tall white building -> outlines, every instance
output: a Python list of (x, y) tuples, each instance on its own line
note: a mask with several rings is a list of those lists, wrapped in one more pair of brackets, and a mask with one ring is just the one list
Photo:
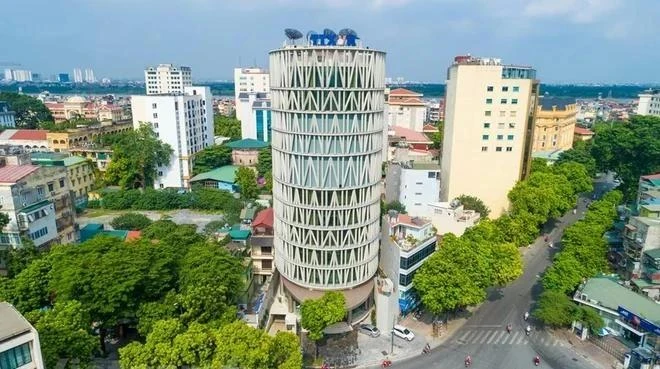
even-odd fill
[(241, 134), (243, 139), (251, 138), (266, 142), (271, 142), (271, 101), (265, 93), (241, 93), (237, 99), (236, 112), (237, 116), (242, 117), (241, 121)]
[(639, 104), (637, 110), (637, 115), (645, 115), (660, 116), (660, 90), (654, 90), (650, 89), (639, 95)]
[(444, 136), (442, 148), (441, 201), (448, 202), (463, 194), (477, 196), (491, 209), (491, 215), (496, 218), (509, 208), (508, 193), (516, 183), (528, 174), (533, 140), (534, 114), (536, 107), (539, 83), (536, 79), (536, 71), (530, 67), (503, 65), (499, 59), (479, 58), (468, 56), (457, 56), (449, 68), (446, 90)]
[(178, 66), (171, 64), (160, 64), (155, 67), (147, 67), (145, 70), (145, 83), (147, 95), (169, 94), (176, 93), (183, 93), (186, 87), (192, 86), (191, 68), (186, 66)]
[(76, 68), (74, 69), (73, 70), (73, 82), (76, 83), (82, 83), (83, 81), (83, 73), (81, 69), (80, 68)]
[(161, 141), (170, 145), (174, 151), (168, 166), (158, 168), (158, 172), (154, 184), (154, 188), (187, 188), (191, 177), (193, 157), (196, 153), (213, 144), (214, 133), (212, 95), (209, 87), (191, 86), (183, 88), (183, 93), (177, 94), (132, 96), (131, 101), (134, 128), (138, 128), (142, 123), (149, 123)]
[(398, 201), (405, 206), (407, 213), (414, 216), (421, 216), (426, 217), (430, 215), (428, 204), (432, 202), (437, 202), (440, 195), (440, 166), (436, 163), (431, 162), (427, 163), (410, 162), (391, 163), (387, 166), (386, 187), (386, 202)]
[(23, 70), (7, 68), (4, 72), (4, 78), (6, 81), (10, 81), (23, 82), (32, 81), (32, 72), (29, 70)]
[(4, 71), (4, 80), (7, 81), (12, 81), (13, 79), (12, 73), (12, 69), (8, 68), (7, 67)]
[(385, 73), (385, 53), (350, 43), (355, 46), (325, 46), (309, 43), (294, 45), (290, 42), (281, 48), (270, 52), (270, 75), (272, 106), (273, 190), (275, 263), (287, 296), (292, 299), (288, 310), (308, 298), (317, 298), (329, 290), (341, 291), (345, 294), (349, 322), (353, 322), (366, 314), (372, 305), (374, 277), (378, 267), (380, 220), (380, 188), (383, 140)]
[(0, 368), (41, 369), (45, 368), (42, 356), (38, 332), (12, 305), (6, 302), (0, 302), (0, 344)]
[(268, 94), (270, 91), (270, 78), (267, 70), (259, 68), (235, 68), (234, 70), (235, 100), (237, 108), (236, 112), (236, 116), (241, 122), (245, 119), (247, 119), (248, 112), (244, 113), (238, 109), (240, 95), (247, 96), (250, 94)]
[(90, 83), (95, 83), (96, 81), (96, 80), (93, 69), (88, 68), (84, 70), (85, 74), (85, 82)]

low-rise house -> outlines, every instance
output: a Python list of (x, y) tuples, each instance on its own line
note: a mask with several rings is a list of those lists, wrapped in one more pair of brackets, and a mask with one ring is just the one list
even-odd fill
[(638, 279), (641, 275), (641, 258), (643, 253), (647, 251), (660, 248), (660, 218), (651, 218), (639, 216), (634, 216), (629, 218), (628, 222), (625, 226), (623, 233), (623, 245), (627, 260), (624, 275), (625, 279)]
[(236, 183), (236, 173), (239, 167), (234, 165), (229, 165), (217, 168), (210, 171), (198, 174), (189, 181), (193, 185), (200, 185), (207, 188), (211, 188), (229, 191), (229, 192), (233, 193), (238, 190)]
[(385, 188), (386, 192), (386, 202), (398, 201), (405, 206), (406, 211), (410, 214), (417, 216), (426, 216), (430, 215), (428, 207), (428, 203), (438, 201), (440, 193), (440, 167), (436, 162), (424, 163), (411, 162), (392, 162), (388, 164)]
[(31, 161), (33, 165), (46, 166), (57, 166), (66, 168), (68, 184), (73, 196), (76, 208), (85, 208), (88, 200), (88, 193), (92, 191), (95, 180), (94, 170), (87, 159), (77, 156), (72, 156), (62, 153), (33, 153), (31, 156)]
[(35, 328), (10, 304), (6, 302), (0, 302), (0, 368), (5, 369), (45, 369), (41, 351), (39, 335)]
[(574, 131), (574, 141), (587, 141), (591, 139), (595, 134), (594, 132), (586, 128), (575, 126)]
[[(615, 335), (630, 346), (638, 347), (631, 352), (633, 361), (638, 361), (630, 363), (630, 368), (639, 368), (641, 363), (648, 363), (653, 364), (649, 358), (657, 358), (660, 353), (660, 305), (647, 297), (639, 294), (624, 286), (616, 276), (599, 276), (585, 281), (577, 290), (573, 299), (576, 303), (594, 308), (603, 319), (605, 326), (604, 330), (598, 333), (602, 335)], [(587, 338), (588, 334), (580, 322), (575, 322), (574, 326), (583, 338)]]
[(30, 152), (49, 151), (47, 137), (47, 130), (13, 129), (8, 129), (0, 132), (0, 145), (5, 145), (18, 146)]
[(258, 155), (261, 150), (269, 146), (266, 142), (250, 138), (230, 142), (224, 145), (232, 149), (232, 164), (239, 166), (247, 166), (254, 167), (258, 162)]
[(641, 263), (641, 276), (637, 279), (632, 279), (631, 282), (637, 290), (649, 297), (660, 303), (660, 249), (651, 249), (653, 250), (648, 250), (643, 253)]
[(432, 224), (428, 219), (401, 214), (391, 209), (383, 220), (380, 255), (380, 266), (385, 275), (394, 282), (394, 293), (398, 298), (398, 306), (395, 311), (390, 312), (391, 316), (405, 315), (411, 312), (420, 304), (420, 300), (413, 288), (413, 279), (416, 272), (427, 258), (435, 252), (437, 244), (437, 236)]
[(434, 202), (427, 205), (429, 209), (429, 217), (438, 235), (442, 235), (448, 233), (452, 233), (457, 236), (461, 236), (467, 229), (477, 224), (480, 218), (480, 214), (472, 210), (466, 210), (458, 199), (451, 202)]
[(257, 277), (259, 283), (264, 283), (268, 277), (273, 274), (273, 264), (274, 256), (273, 239), (274, 233), (273, 231), (274, 217), (273, 207), (259, 211), (251, 224), (252, 230), (252, 234), (249, 241), (251, 249), (250, 255), (253, 261), (253, 272)]

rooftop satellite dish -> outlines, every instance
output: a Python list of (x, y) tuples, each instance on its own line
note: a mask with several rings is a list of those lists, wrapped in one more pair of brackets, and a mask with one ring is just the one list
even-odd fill
[(288, 28), (284, 30), (284, 32), (287, 38), (288, 38), (291, 40), (295, 40), (299, 39), (303, 37), (303, 34), (299, 31), (295, 29), (292, 29)]
[(357, 38), (359, 38), (356, 32), (352, 29), (346, 29), (347, 31), (347, 36), (351, 36)]
[(309, 40), (311, 39), (312, 35), (316, 34), (316, 32), (312, 30), (308, 31), (306, 35), (306, 39)]
[(345, 29), (341, 29), (338, 33), (338, 35), (343, 37), (347, 36), (349, 31), (351, 30), (347, 28), (343, 28)]
[(336, 33), (332, 30), (327, 28), (323, 30), (324, 37), (325, 36), (331, 38), (336, 36)]

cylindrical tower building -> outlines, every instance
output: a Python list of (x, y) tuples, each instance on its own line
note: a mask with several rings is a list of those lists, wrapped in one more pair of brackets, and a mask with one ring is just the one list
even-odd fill
[(270, 53), (270, 71), (272, 110), (273, 189), (275, 265), (289, 294), (299, 302), (307, 298), (315, 298), (329, 290), (344, 291), (349, 310), (368, 306), (378, 262), (380, 227), (380, 189), (384, 120), (385, 53), (358, 46), (322, 46), (311, 43), (304, 45), (287, 45)]

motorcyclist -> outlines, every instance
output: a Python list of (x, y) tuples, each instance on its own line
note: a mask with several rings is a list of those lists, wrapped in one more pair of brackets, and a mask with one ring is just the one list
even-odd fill
[(467, 366), (471, 365), (471, 358), (469, 354), (468, 354), (465, 359), (465, 365)]
[(526, 330), (526, 334), (529, 335), (531, 331), (531, 327), (528, 325), (525, 330)]
[(512, 325), (510, 324), (508, 324), (506, 328), (507, 332), (510, 333), (511, 333), (512, 329)]
[(536, 357), (535, 355), (534, 361), (535, 365), (539, 365), (541, 360), (540, 361), (540, 357), (538, 354)]
[(525, 312), (524, 315), (524, 320), (527, 321), (529, 317), (529, 313), (527, 312)]

